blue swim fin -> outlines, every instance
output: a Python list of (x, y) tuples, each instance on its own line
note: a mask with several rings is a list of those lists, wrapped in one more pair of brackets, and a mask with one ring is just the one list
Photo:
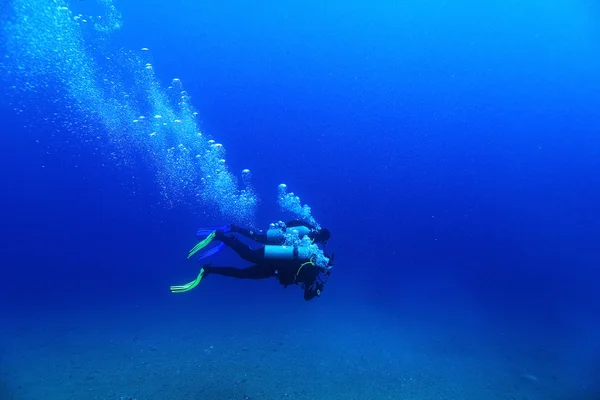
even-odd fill
[(208, 258), (222, 251), (226, 246), (224, 243), (220, 242), (218, 244), (210, 249), (209, 249), (203, 253), (202, 253), (198, 259), (199, 262), (203, 261)]
[(210, 235), (213, 232), (217, 230), (221, 230), (225, 233), (230, 232), (230, 226), (231, 225), (228, 224), (221, 226), (214, 226), (202, 228), (199, 229), (196, 234), (198, 239), (204, 239)]

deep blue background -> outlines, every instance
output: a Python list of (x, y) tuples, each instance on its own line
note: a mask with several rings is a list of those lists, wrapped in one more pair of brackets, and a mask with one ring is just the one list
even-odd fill
[[(231, 171), (251, 168), (262, 203), (257, 222), (264, 225), (281, 218), (276, 202), (276, 186), (283, 181), (313, 208), (314, 217), (332, 230), (337, 263), (322, 303), (354, 297), (393, 311), (414, 291), (423, 309), (443, 308), (456, 297), (465, 297), (491, 317), (521, 319), (567, 329), (573, 321), (599, 317), (598, 295), (599, 181), (600, 32), (598, 7), (592, 1), (467, 1), (456, 3), (439, 1), (373, 2), (325, 2), (214, 3), (177, 0), (151, 3), (116, 2), (126, 25), (112, 40), (127, 49), (151, 48), (155, 72), (166, 87), (172, 78), (181, 78), (201, 118), (203, 129), (225, 145)], [(49, 135), (57, 127), (45, 125), (35, 97), (30, 98), (23, 114), (15, 113), (7, 97), (1, 100), (2, 132), (0, 139), (1, 302), (24, 307), (83, 307), (109, 301), (159, 301), (170, 294), (165, 289), (193, 271), (183, 260), (198, 226), (225, 222), (186, 208), (167, 210), (161, 206), (158, 188), (143, 165), (121, 170), (72, 137)]]

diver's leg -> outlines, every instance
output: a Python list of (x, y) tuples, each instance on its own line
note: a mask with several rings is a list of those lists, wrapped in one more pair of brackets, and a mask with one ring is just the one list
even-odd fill
[(241, 241), (236, 237), (231, 235), (227, 235), (222, 231), (216, 231), (215, 239), (219, 240), (224, 243), (229, 247), (233, 249), (241, 258), (247, 261), (254, 263), (259, 263), (264, 260), (264, 245), (257, 249), (253, 249), (249, 246)]
[(241, 269), (233, 267), (214, 267), (210, 265), (206, 265), (203, 267), (206, 276), (212, 274), (241, 279), (266, 279), (275, 276), (275, 270), (273, 266), (257, 264), (247, 268)]

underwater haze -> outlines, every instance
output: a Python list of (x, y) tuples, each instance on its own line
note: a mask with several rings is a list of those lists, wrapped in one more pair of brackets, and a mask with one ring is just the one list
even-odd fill
[[(0, 191), (0, 400), (358, 399), (600, 400), (600, 213), (600, 4), (591, 0), (551, 0), (261, 1), (4, 0), (0, 6)], [(204, 261), (214, 266), (249, 267), (228, 247), (201, 261), (185, 256), (198, 243), (197, 230), (233, 223), (256, 231), (299, 218), (332, 232), (323, 255), (334, 259), (325, 287), (316, 298), (306, 302), (300, 285), (285, 287), (275, 279), (234, 279), (212, 275), (184, 294), (168, 290), (196, 278)]]

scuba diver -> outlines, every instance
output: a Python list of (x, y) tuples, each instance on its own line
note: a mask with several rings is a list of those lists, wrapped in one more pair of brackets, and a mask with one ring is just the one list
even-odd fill
[[(328, 258), (320, 248), (314, 243), (324, 244), (330, 239), (330, 232), (326, 229), (318, 229), (302, 221), (295, 220), (285, 224), (281, 223), (277, 226), (272, 226), (267, 232), (251, 230), (234, 225), (227, 225), (215, 228), (200, 229), (196, 235), (200, 238), (206, 237), (192, 249), (188, 255), (188, 259), (215, 240), (220, 242), (217, 246), (205, 252), (199, 259), (199, 262), (217, 253), (225, 246), (229, 247), (233, 250), (243, 259), (254, 265), (243, 269), (227, 266), (215, 267), (210, 264), (204, 264), (195, 280), (187, 284), (179, 286), (171, 286), (171, 292), (176, 293), (186, 292), (196, 287), (204, 277), (213, 274), (242, 279), (263, 279), (274, 277), (285, 287), (293, 284), (300, 285), (304, 290), (304, 299), (308, 301), (320, 295), (330, 275), (330, 270), (333, 265), (333, 255)], [(291, 235), (308, 239), (309, 246), (305, 241), (304, 245), (284, 245), (287, 235)], [(254, 249), (240, 240), (235, 234), (243, 235), (263, 245)]]
[[(273, 225), (270, 229), (265, 232), (261, 230), (259, 232), (249, 229), (243, 228), (233, 224), (229, 225), (229, 231), (239, 233), (253, 240), (263, 244), (285, 244), (286, 233), (295, 231), (300, 238), (307, 236), (316, 243), (325, 245), (330, 238), (331, 235), (329, 230), (325, 228), (318, 228), (302, 220), (293, 220), (283, 224)], [(201, 234), (202, 230), (197, 233)]]

